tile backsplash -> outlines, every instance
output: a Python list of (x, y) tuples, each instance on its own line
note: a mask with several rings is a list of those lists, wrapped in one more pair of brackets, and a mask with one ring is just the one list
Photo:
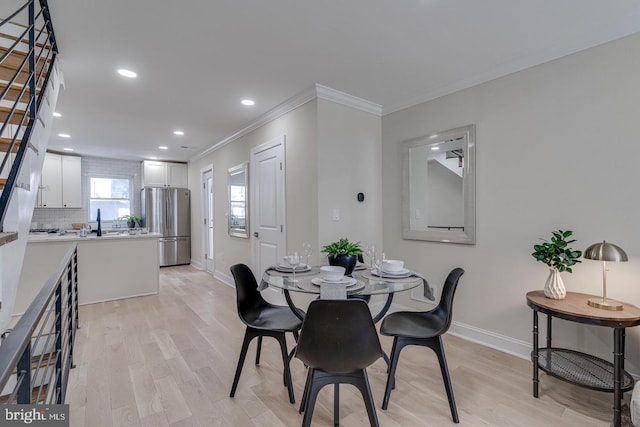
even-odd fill
[[(82, 157), (81, 165), (82, 193), (82, 208), (35, 208), (32, 220), (32, 228), (51, 228), (70, 229), (72, 223), (95, 222), (95, 218), (88, 219), (89, 209), (89, 175), (103, 175), (125, 177), (132, 179), (132, 213), (141, 216), (140, 193), (142, 186), (142, 163), (138, 161), (132, 161), (92, 157)], [(108, 226), (112, 218), (102, 218), (104, 224)]]

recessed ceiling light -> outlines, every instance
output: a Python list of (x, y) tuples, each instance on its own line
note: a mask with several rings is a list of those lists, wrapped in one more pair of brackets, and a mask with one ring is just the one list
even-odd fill
[(440, 149), (440, 147), (438, 146), (434, 146), (430, 148), (432, 149), (430, 150), (436, 151)]
[(249, 99), (245, 99), (241, 101), (242, 105), (248, 106), (252, 106), (255, 105), (255, 101)]
[(178, 136), (182, 136), (184, 135), (184, 131), (179, 130), (175, 130), (174, 132), (173, 130), (173, 134)]
[(121, 76), (129, 78), (136, 78), (138, 74), (130, 70), (124, 69), (118, 69), (117, 71)]
[(162, 150), (168, 150), (168, 147), (166, 146), (159, 146), (158, 148)]
[(63, 133), (60, 133), (57, 135), (61, 138), (69, 138), (72, 137), (68, 134)]
[(438, 134), (434, 134), (432, 135), (428, 138), (433, 139), (438, 137)]
[(53, 117), (60, 117), (63, 115), (57, 112), (54, 112), (53, 115)]
[(66, 147), (62, 149), (65, 151), (70, 151), (68, 152), (74, 151), (73, 148), (66, 148)]

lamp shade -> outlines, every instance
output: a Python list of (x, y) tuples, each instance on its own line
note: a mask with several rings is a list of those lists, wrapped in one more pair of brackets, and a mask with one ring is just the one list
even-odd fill
[(603, 261), (622, 262), (628, 261), (628, 257), (623, 249), (616, 245), (603, 241), (603, 242), (590, 245), (589, 247), (584, 250), (583, 257), (586, 259)]

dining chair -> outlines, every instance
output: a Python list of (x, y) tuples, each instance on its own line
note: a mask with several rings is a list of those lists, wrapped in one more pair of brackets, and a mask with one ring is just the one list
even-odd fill
[(395, 386), (395, 374), (401, 350), (408, 345), (419, 345), (431, 348), (437, 355), (448, 399), (453, 421), (459, 424), (459, 420), (441, 336), (449, 329), (452, 319), (452, 308), (454, 295), (460, 278), (464, 273), (463, 269), (455, 268), (448, 275), (443, 286), (442, 293), (438, 306), (428, 312), (398, 312), (390, 314), (384, 318), (380, 328), (380, 334), (394, 337), (391, 355), (391, 363), (389, 368), (382, 409), (387, 410), (391, 391)]
[[(262, 343), (262, 338), (266, 336), (275, 338), (280, 344), (284, 367), (284, 384), (288, 389), (290, 403), (295, 403), (290, 367), (290, 361), (291, 357), (288, 353), (285, 334), (290, 331), (297, 341), (302, 322), (289, 307), (273, 305), (265, 300), (258, 290), (256, 279), (249, 267), (244, 264), (237, 264), (229, 267), (234, 278), (237, 298), (237, 308), (240, 319), (246, 326), (244, 337), (231, 391), (229, 397), (234, 397), (246, 356), (249, 344), (254, 338), (258, 338), (255, 364), (259, 366)], [(303, 311), (299, 310), (300, 315), (304, 315)]]
[(326, 385), (334, 384), (334, 425), (339, 426), (339, 384), (353, 384), (362, 394), (371, 426), (379, 425), (366, 371), (367, 367), (384, 355), (367, 303), (359, 300), (314, 300), (309, 306), (303, 324), (295, 355), (299, 359), (309, 368), (301, 408), (304, 412), (302, 427), (310, 426), (314, 408), (318, 393)]

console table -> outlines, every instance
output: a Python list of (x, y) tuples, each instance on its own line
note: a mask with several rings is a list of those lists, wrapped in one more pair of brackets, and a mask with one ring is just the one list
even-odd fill
[[(598, 296), (572, 292), (567, 292), (566, 299), (558, 300), (546, 298), (542, 290), (529, 292), (526, 296), (528, 306), (533, 309), (533, 349), (532, 353), (533, 371), (533, 394), (537, 399), (539, 380), (537, 370), (541, 369), (548, 374), (576, 385), (600, 391), (614, 392), (614, 415), (613, 426), (621, 427), (621, 403), (624, 392), (633, 389), (634, 381), (630, 374), (624, 370), (625, 328), (640, 325), (640, 308), (624, 303), (622, 311), (610, 311), (592, 307), (587, 304), (587, 300)], [(569, 321), (612, 328), (614, 333), (614, 363), (577, 351), (552, 347), (552, 316)], [(546, 347), (539, 349), (538, 336), (538, 312), (547, 314), (547, 332)]]

